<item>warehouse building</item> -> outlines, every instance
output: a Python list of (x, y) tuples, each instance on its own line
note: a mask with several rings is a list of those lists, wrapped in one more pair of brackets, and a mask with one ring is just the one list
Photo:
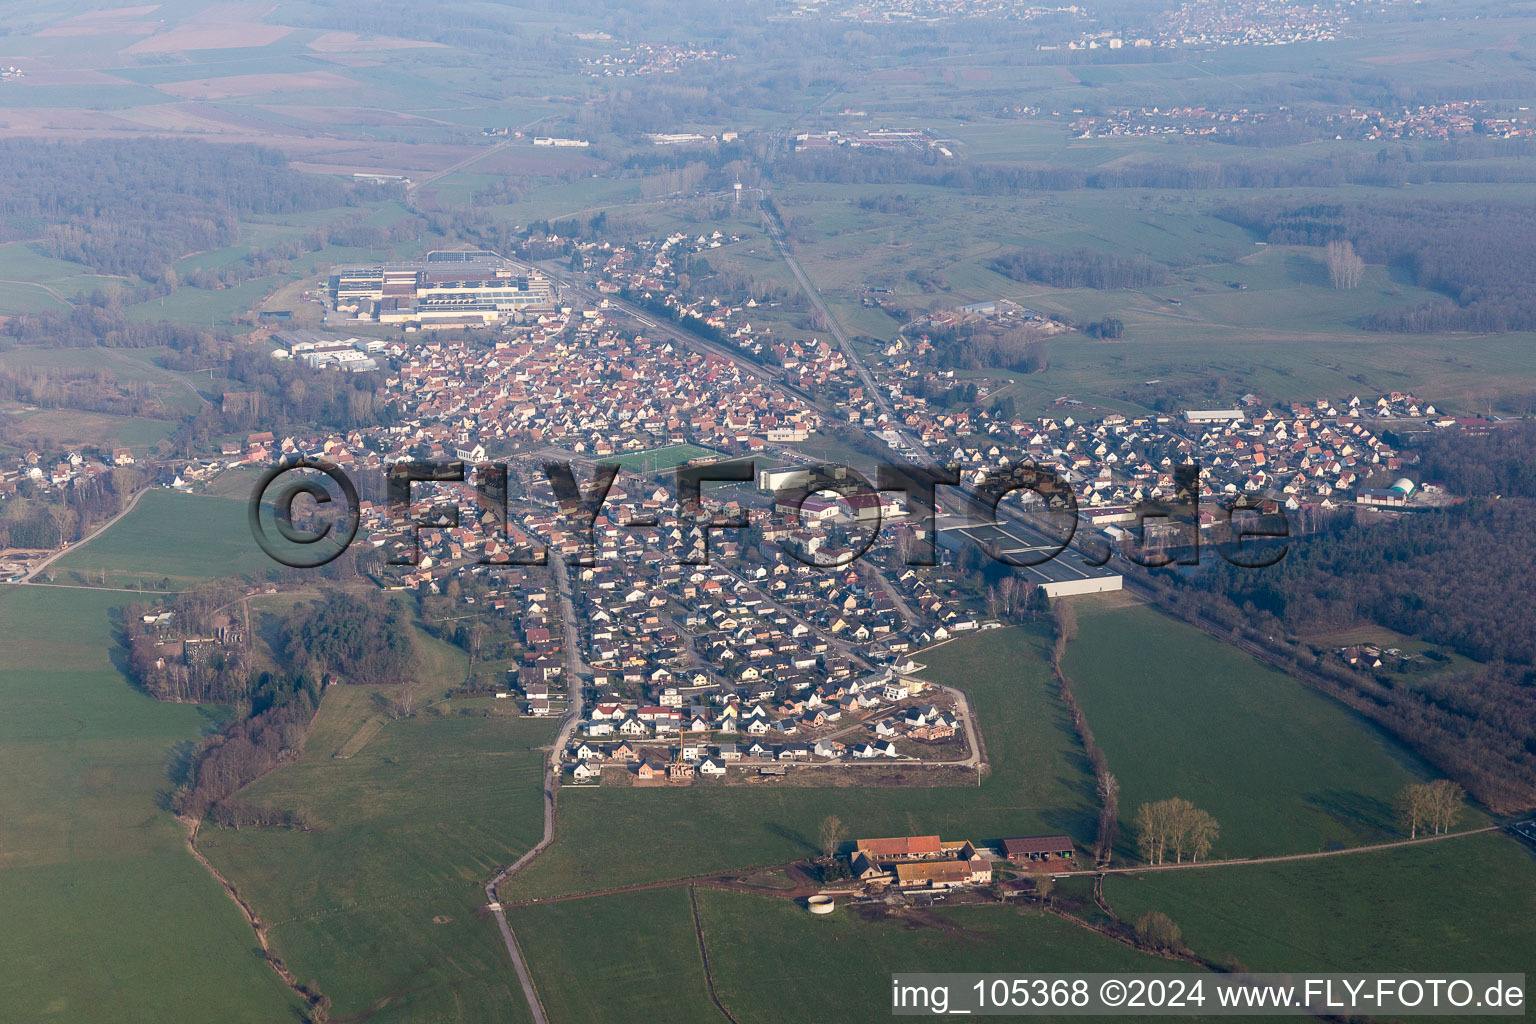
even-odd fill
[(357, 319), (386, 324), (410, 324), (426, 328), (474, 326), (505, 320), (524, 312), (554, 309), (557, 299), (551, 282), (537, 270), (488, 251), (433, 251), (420, 260), (392, 263), (336, 266), (329, 281), (332, 302), (338, 311), (356, 313)]

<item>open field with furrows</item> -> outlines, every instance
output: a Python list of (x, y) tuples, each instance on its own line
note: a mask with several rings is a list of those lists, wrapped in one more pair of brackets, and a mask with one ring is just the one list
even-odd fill
[(8, 1019), (45, 1022), (218, 1019), (257, 1022), (291, 1019), (299, 1004), (256, 953), (254, 936), (234, 903), (185, 849), (185, 832), (163, 807), (192, 744), (222, 719), (221, 709), (157, 703), (134, 690), (115, 665), (114, 618), (125, 595), (33, 587), (0, 589), (0, 694), (7, 711), (0, 719), (0, 769), (13, 783), (0, 792), (0, 952), (7, 967), (0, 975), (0, 999)]
[[(525, 1006), (495, 924), (484, 912), (484, 882), (537, 841), (542, 829), (541, 791), (542, 755), (537, 746), (548, 741), (552, 723), (462, 711), (453, 702), (400, 721), (380, 711), (368, 687), (352, 686), (328, 692), (299, 762), (279, 769), (240, 794), (248, 802), (301, 809), (316, 823), (309, 833), (267, 829), (203, 830), (199, 845), (214, 864), (236, 883), (270, 928), (272, 943), (299, 977), (315, 980), (343, 1015), (379, 1009), (377, 1020), (522, 1020)], [(442, 690), (443, 680), (427, 680), (425, 688)]]
[(1200, 954), (1218, 961), (1233, 958), (1255, 971), (1528, 971), (1536, 959), (1536, 853), (1503, 834), (1483, 834), (1410, 847), (1300, 862), (1106, 878), (1105, 897), (1117, 914), (1131, 921), (1153, 908), (1168, 914), (1182, 928), (1186, 941)]
[[(852, 786), (780, 787), (771, 784), (723, 787), (700, 785), (677, 788), (566, 788), (560, 793), (556, 837), (549, 850), (503, 887), (503, 898), (513, 900), (783, 862), (817, 853), (816, 829), (824, 816), (837, 814), (848, 826), (851, 837), (937, 832), (947, 838), (995, 839), (1003, 836), (1066, 832), (1088, 843), (1094, 818), (1091, 778), (1063, 707), (1055, 695), (1038, 630), (1011, 627), (956, 641), (919, 657), (928, 678), (965, 689), (973, 702), (992, 769), (977, 788), (974, 774), (954, 771), (953, 786), (898, 788)], [(632, 856), (636, 835), (645, 835), (646, 856)]]
[(1404, 785), (1429, 775), (1429, 770), (1390, 738), (1339, 705), (1195, 629), (1140, 605), (1099, 610), (1089, 602), (1078, 602), (1081, 635), (1069, 647), (1065, 667), (1086, 717), (1121, 784), (1122, 856), (1135, 855), (1133, 818), (1140, 803), (1180, 795), (1214, 815), (1222, 828), (1211, 857), (1243, 857), (1315, 851), (1397, 838), (1392, 801)]
[(208, 579), (248, 574), (261, 577), (277, 566), (254, 542), (249, 525), (246, 501), (156, 489), (145, 494), (131, 513), (102, 535), (68, 553), (50, 568), (62, 583), (71, 572), (80, 572), (94, 585), (104, 576), (107, 586), (152, 585), (168, 577), (174, 590)]
[[(904, 971), (1039, 971), (1178, 971), (1189, 967), (1141, 954), (1056, 917), (1035, 911), (993, 906), (909, 911), (892, 917), (866, 916), (844, 904), (827, 917), (811, 917), (799, 903), (770, 896), (699, 888), (695, 892), (704, 945), (718, 998), (733, 1018), (745, 1024), (793, 1019), (834, 1024), (869, 1020), (889, 1010), (891, 972)], [(514, 908), (509, 912), (551, 1020), (557, 1023), (608, 1018), (620, 1009), (644, 1019), (709, 1022), (723, 1019), (709, 999), (694, 914), (686, 886)]]

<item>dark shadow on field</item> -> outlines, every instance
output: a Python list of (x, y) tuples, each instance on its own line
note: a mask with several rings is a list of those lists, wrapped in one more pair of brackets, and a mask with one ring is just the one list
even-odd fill
[(813, 842), (803, 834), (780, 823), (768, 823), (766, 827), (772, 834), (804, 848), (808, 853), (817, 854), (821, 852), (818, 844)]
[(1395, 831), (1395, 810), (1385, 801), (1353, 791), (1335, 789), (1306, 794), (1304, 798), (1306, 804), (1319, 810), (1340, 823), (1358, 827), (1388, 831)]
[(1284, 263), (1288, 276), (1298, 284), (1322, 287), (1333, 287), (1327, 267), (1319, 260), (1298, 252), (1287, 252)]

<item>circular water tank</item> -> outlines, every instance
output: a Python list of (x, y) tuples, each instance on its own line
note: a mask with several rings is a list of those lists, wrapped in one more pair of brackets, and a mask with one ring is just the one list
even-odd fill
[(810, 913), (818, 915), (830, 914), (834, 910), (835, 904), (831, 896), (817, 895), (807, 898), (807, 906)]

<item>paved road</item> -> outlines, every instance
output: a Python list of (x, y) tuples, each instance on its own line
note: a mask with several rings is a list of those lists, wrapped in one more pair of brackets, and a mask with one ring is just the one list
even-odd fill
[(25, 286), (39, 289), (63, 304), (71, 310), (75, 308), (73, 304), (54, 288), (40, 282), (21, 280), (0, 279), (0, 284), (9, 284)]
[[(781, 255), (804, 292), (825, 321), (828, 329), (839, 345), (849, 365), (859, 377), (869, 397), (875, 402), (886, 419), (886, 427), (897, 435), (901, 442), (916, 454), (927, 454), (900, 426), (900, 421), (888, 395), (881, 388), (835, 317), (828, 308), (786, 241), (776, 217), (763, 208), (763, 221)], [(874, 438), (882, 444), (884, 439)]]
[(116, 523), (134, 509), (142, 497), (150, 489), (146, 487), (135, 493), (128, 503), (116, 514), (101, 524), (84, 538), (50, 555), (33, 567), (28, 573), (18, 580), (12, 582), (19, 584), (29, 583), (55, 561), (64, 555), (82, 546), (98, 536)]
[(553, 839), (555, 818), (555, 792), (559, 759), (581, 717), (583, 704), (583, 681), (587, 671), (581, 652), (571, 584), (564, 560), (551, 552), (550, 562), (560, 594), (564, 621), (565, 667), (564, 675), (569, 697), (569, 706), (552, 745), (544, 778), (544, 827), (542, 837), (538, 843), (495, 877), (485, 887), (487, 901), (497, 922), (535, 1024), (548, 1024), (525, 960), (497, 895), (499, 885), (523, 868), (546, 849)]

